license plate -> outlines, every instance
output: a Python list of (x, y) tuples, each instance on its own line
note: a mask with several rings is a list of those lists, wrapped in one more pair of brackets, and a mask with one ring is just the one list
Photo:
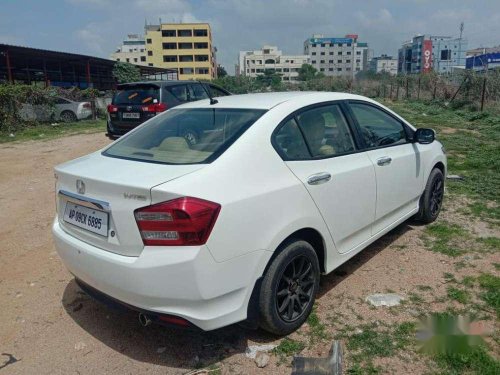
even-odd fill
[(140, 113), (130, 112), (126, 112), (128, 113), (122, 113), (122, 118), (127, 119), (139, 119), (140, 117)]
[(108, 236), (108, 213), (90, 208), (75, 204), (71, 202), (67, 202), (63, 219), (66, 222), (86, 230), (102, 236)]

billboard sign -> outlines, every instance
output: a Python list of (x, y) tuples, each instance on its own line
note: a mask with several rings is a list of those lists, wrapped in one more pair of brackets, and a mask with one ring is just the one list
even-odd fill
[(309, 43), (318, 44), (328, 43), (331, 44), (344, 44), (353, 43), (353, 39), (351, 38), (311, 38)]
[(422, 53), (421, 70), (423, 73), (427, 73), (431, 71), (432, 69), (432, 41), (430, 40), (424, 40), (422, 44)]

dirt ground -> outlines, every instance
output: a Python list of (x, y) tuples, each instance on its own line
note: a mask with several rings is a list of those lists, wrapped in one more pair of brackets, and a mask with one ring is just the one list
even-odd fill
[[(55, 252), (50, 231), (55, 209), (53, 167), (59, 163), (89, 153), (109, 143), (102, 133), (67, 137), (53, 140), (0, 145), (0, 374), (183, 374), (198, 369), (209, 368), (206, 373), (275, 374), (290, 374), (291, 358), (283, 362), (274, 354), (265, 368), (259, 368), (244, 353), (248, 345), (274, 343), (281, 341), (260, 331), (250, 331), (234, 326), (206, 333), (172, 330), (157, 326), (139, 327), (137, 316), (117, 313), (92, 300), (80, 291)], [(453, 258), (424, 248), (423, 227), (403, 224), (331, 274), (323, 278), (316, 313), (330, 333), (334, 336), (338, 321), (355, 326), (362, 323), (381, 322), (388, 325), (415, 319), (418, 308), (408, 303), (396, 310), (372, 307), (363, 301), (368, 294), (391, 291), (406, 298), (420, 285), (430, 286), (433, 292), (421, 297), (428, 301), (447, 292), (443, 274), (447, 272), (456, 273), (455, 261), (469, 262), (474, 268), (466, 267), (463, 272), (495, 272), (491, 263), (499, 262), (498, 253), (482, 257)], [(387, 373), (425, 373), (429, 371), (427, 361), (417, 356), (403, 356), (382, 359), (379, 363)], [(301, 355), (316, 357), (326, 356), (332, 340), (320, 340), (305, 347)], [(461, 217), (451, 205), (443, 215), (446, 220), (464, 220), (471, 230), (486, 231), (484, 223)], [(291, 336), (307, 343), (310, 326), (306, 325)], [(498, 232), (487, 234), (498, 236)]]

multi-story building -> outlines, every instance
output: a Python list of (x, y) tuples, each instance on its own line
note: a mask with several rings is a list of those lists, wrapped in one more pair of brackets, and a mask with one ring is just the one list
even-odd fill
[(265, 45), (262, 49), (251, 51), (240, 51), (239, 56), (239, 63), (237, 67), (237, 74), (252, 77), (256, 77), (262, 74), (266, 71), (271, 71), (280, 74), (282, 81), (289, 82), (298, 81), (298, 72), (302, 65), (308, 63), (308, 56), (304, 55), (283, 55), (282, 51), (277, 49), (279, 47)]
[(137, 34), (129, 34), (126, 40), (124, 40), (121, 46), (117, 47), (116, 51), (110, 55), (111, 60), (119, 61), (124, 62), (128, 62), (134, 64), (143, 65), (147, 65), (146, 58), (145, 41), (143, 37)]
[(146, 51), (146, 62), (150, 66), (173, 69), (178, 70), (178, 76), (180, 80), (191, 80), (204, 79), (209, 80), (216, 78), (217, 72), (216, 53), (216, 49), (213, 45), (210, 25), (207, 23), (162, 23), (159, 25), (146, 25), (145, 29)]
[(448, 73), (458, 67), (465, 68), (465, 59), (467, 47), (467, 42), (465, 39), (446, 36), (418, 35), (404, 43), (398, 52), (398, 72), (405, 74), (430, 72), (432, 70), (438, 73)]
[(394, 58), (391, 56), (386, 55), (382, 55), (377, 57), (373, 57), (370, 61), (369, 68), (372, 71), (376, 73), (384, 73), (382, 72), (388, 73), (391, 75), (397, 75), (398, 71), (398, 59)]
[(358, 42), (358, 35), (352, 34), (347, 35), (341, 38), (325, 37), (316, 33), (312, 38), (308, 38), (304, 43), (304, 54), (309, 56), (310, 62), (317, 70), (329, 76), (353, 76), (358, 72), (367, 68), (368, 58), (368, 44), (363, 42)]

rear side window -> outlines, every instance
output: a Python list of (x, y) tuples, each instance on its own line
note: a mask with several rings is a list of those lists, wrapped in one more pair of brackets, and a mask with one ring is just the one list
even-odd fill
[[(220, 155), (246, 130), (265, 113), (265, 110), (251, 109), (198, 108), (194, 109), (172, 109), (163, 114), (152, 119), (143, 126), (127, 136), (117, 141), (102, 154), (106, 156), (149, 162), (169, 164), (195, 164), (211, 162)], [(195, 135), (196, 142), (188, 142), (187, 134)]]
[(402, 123), (383, 111), (371, 105), (356, 103), (351, 103), (350, 106), (360, 128), (362, 136), (367, 147), (370, 148), (386, 146), (390, 145), (403, 144), (407, 142), (405, 129)]
[(294, 118), (292, 118), (285, 123), (280, 129), (275, 136), (275, 143), (282, 155), (285, 155), (287, 159), (295, 160), (310, 159), (310, 155), (300, 130)]
[(142, 86), (128, 86), (118, 91), (115, 95), (113, 99), (113, 104), (118, 105), (124, 104), (131, 105), (151, 104), (159, 102), (159, 88), (154, 86), (149, 86), (146, 85)]
[(192, 91), (192, 96), (191, 100), (197, 100), (206, 99), (209, 97), (208, 96), (204, 88), (203, 88), (201, 84), (193, 84), (195, 85), (191, 85)]
[(188, 85), (178, 85), (174, 86), (167, 86), (165, 87), (165, 91), (167, 98), (167, 102), (169, 98), (173, 100), (177, 103), (183, 103), (188, 102), (190, 97), (189, 93), (189, 89)]

